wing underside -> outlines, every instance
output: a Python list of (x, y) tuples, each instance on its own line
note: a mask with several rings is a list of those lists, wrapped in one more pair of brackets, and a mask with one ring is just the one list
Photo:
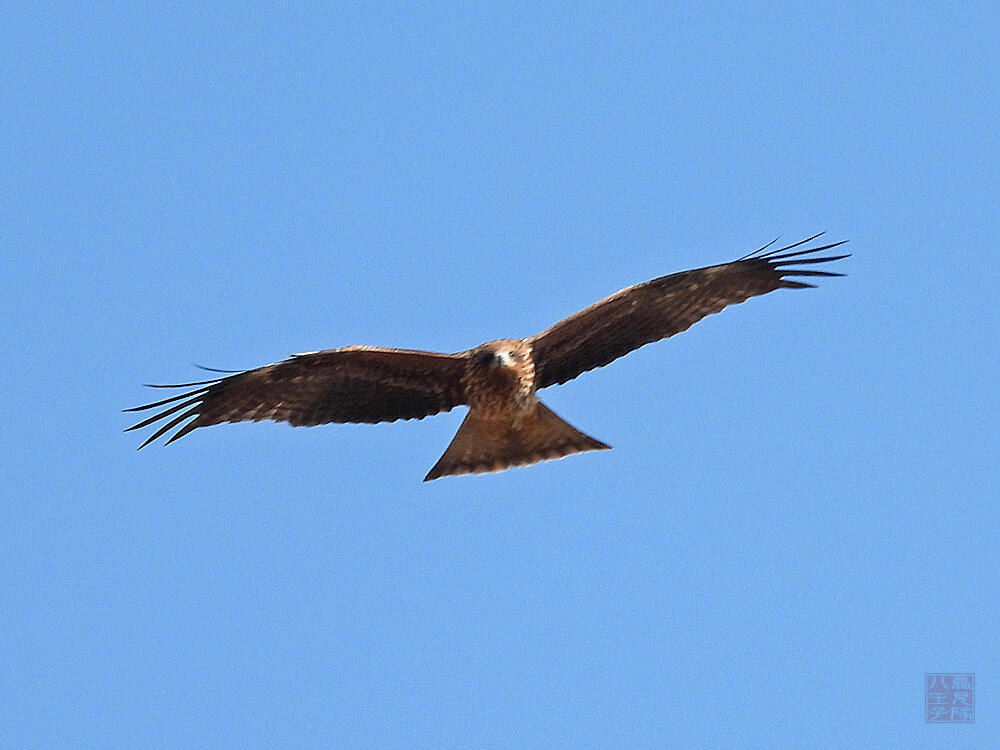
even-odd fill
[(783, 288), (807, 288), (815, 285), (803, 280), (844, 275), (813, 266), (840, 260), (848, 255), (821, 255), (844, 243), (837, 242), (806, 249), (795, 249), (817, 240), (817, 236), (768, 252), (768, 245), (734, 262), (672, 274), (624, 289), (565, 319), (530, 339), (536, 371), (536, 387), (541, 388), (571, 380), (584, 372), (604, 365), (644, 345), (682, 332), (706, 316), (753, 297)]
[(212, 380), (156, 387), (194, 389), (125, 411), (141, 411), (162, 408), (150, 417), (132, 426), (128, 430), (140, 429), (172, 417), (158, 428), (140, 447), (179, 427), (166, 443), (173, 442), (196, 428), (226, 422), (273, 420), (286, 422), (294, 426), (310, 426), (335, 422), (358, 422), (371, 423), (420, 418), (449, 410), (465, 401), (460, 377), (464, 371), (464, 356), (417, 351), (366, 347), (347, 347), (294, 356), (282, 362)]

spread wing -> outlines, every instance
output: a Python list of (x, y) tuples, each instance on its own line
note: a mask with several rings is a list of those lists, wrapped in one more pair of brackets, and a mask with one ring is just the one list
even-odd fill
[(768, 252), (764, 252), (770, 244), (734, 262), (676, 273), (626, 288), (561, 321), (526, 341), (531, 345), (536, 371), (536, 388), (563, 383), (587, 371), (604, 365), (646, 344), (680, 333), (708, 315), (719, 312), (728, 306), (782, 288), (804, 288), (815, 286), (789, 277), (842, 276), (835, 272), (809, 269), (803, 266), (839, 260), (849, 255), (815, 256), (843, 244), (839, 242), (801, 250), (794, 249), (811, 242), (821, 235)]
[(465, 354), (442, 354), (420, 351), (353, 346), (292, 356), (287, 360), (215, 380), (157, 387), (191, 387), (195, 388), (167, 399), (125, 410), (139, 411), (164, 407), (161, 411), (126, 430), (140, 429), (180, 412), (141, 444), (140, 449), (188, 419), (193, 418), (168, 439), (167, 444), (200, 427), (227, 422), (272, 420), (287, 422), (295, 426), (310, 426), (333, 422), (378, 422), (420, 418), (449, 410), (465, 402), (461, 378), (465, 370)]

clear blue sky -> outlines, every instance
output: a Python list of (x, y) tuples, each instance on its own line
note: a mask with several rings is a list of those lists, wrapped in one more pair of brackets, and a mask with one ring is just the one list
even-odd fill
[[(998, 18), (994, 3), (871, 3), (689, 4), (315, 4), (287, 8), (225, 3), (12, 5), (0, 22), (0, 227), (4, 384), (3, 510), (0, 530), (0, 747), (139, 747), (552, 748), (621, 747), (998, 748), (998, 443)], [(459, 426), (462, 410), (423, 421), (374, 426), (225, 425), (140, 451), (121, 409), (156, 397), (140, 384), (200, 379), (191, 362), (231, 369), (255, 367), (300, 351), (359, 343), (454, 351), (500, 336), (524, 337), (626, 285), (678, 270), (730, 260), (779, 235), (791, 242), (820, 230), (851, 243), (845, 278), (753, 300), (542, 396), (554, 410), (615, 449), (493, 475), (420, 482)], [(923, 722), (924, 672), (976, 672), (977, 724), (932, 726)]]

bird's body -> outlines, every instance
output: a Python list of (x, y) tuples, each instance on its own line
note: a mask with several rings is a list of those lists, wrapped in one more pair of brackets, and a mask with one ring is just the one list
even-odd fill
[(461, 380), (467, 404), (485, 415), (507, 414), (527, 411), (535, 399), (535, 369), (530, 347), (523, 340), (501, 339), (487, 342), (471, 350), (466, 361), (466, 371)]
[(127, 429), (138, 429), (180, 412), (142, 444), (141, 448), (188, 419), (192, 419), (168, 439), (168, 443), (199, 427), (227, 422), (275, 420), (302, 427), (334, 422), (378, 422), (420, 418), (465, 405), (470, 409), (453, 441), (425, 480), (452, 474), (481, 473), (609, 447), (569, 425), (538, 400), (536, 390), (567, 381), (588, 370), (599, 367), (643, 345), (679, 333), (706, 316), (752, 297), (782, 288), (801, 288), (813, 285), (785, 278), (789, 276), (839, 276), (832, 272), (798, 267), (843, 259), (846, 255), (819, 257), (814, 255), (843, 243), (788, 252), (816, 237), (767, 253), (764, 248), (735, 262), (677, 273), (624, 289), (527, 339), (498, 339), (456, 354), (361, 346), (351, 346), (296, 355), (287, 360), (214, 380), (161, 387), (195, 387), (192, 391), (126, 411), (166, 407), (163, 411)]

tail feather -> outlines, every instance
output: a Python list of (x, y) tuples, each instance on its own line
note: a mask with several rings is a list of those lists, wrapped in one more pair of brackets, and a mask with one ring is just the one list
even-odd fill
[(526, 465), (592, 450), (609, 450), (609, 446), (574, 428), (540, 402), (536, 402), (534, 410), (526, 415), (498, 417), (484, 415), (473, 409), (468, 414), (446, 451), (423, 480), (429, 481), (443, 476), (500, 471), (513, 466)]

